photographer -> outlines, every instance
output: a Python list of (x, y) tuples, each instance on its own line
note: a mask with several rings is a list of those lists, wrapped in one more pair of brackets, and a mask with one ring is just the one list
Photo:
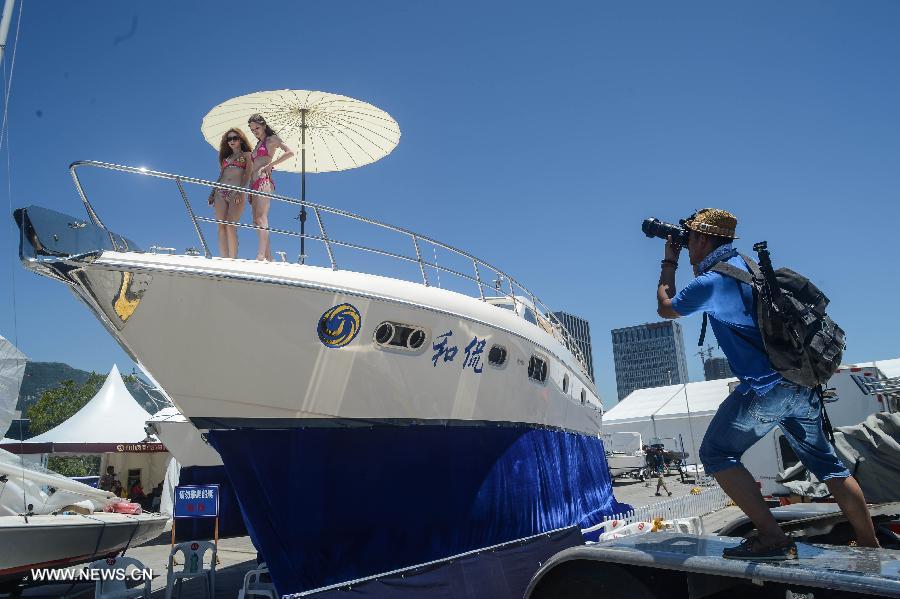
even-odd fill
[(737, 223), (735, 216), (723, 210), (706, 207), (683, 222), (690, 262), (695, 276), (680, 292), (676, 292), (675, 277), (681, 247), (669, 236), (666, 244), (657, 293), (659, 315), (670, 320), (703, 311), (707, 316), (717, 340), (740, 384), (720, 405), (707, 430), (698, 454), (706, 470), (754, 523), (759, 534), (723, 551), (723, 557), (731, 559), (760, 560), (797, 559), (796, 545), (781, 529), (770, 512), (752, 475), (740, 462), (741, 455), (776, 426), (780, 427), (791, 446), (805, 466), (826, 485), (853, 527), (860, 546), (878, 547), (862, 490), (837, 457), (823, 430), (820, 401), (814, 389), (790, 383), (774, 370), (766, 353), (755, 315), (753, 292), (749, 285), (710, 270), (716, 263), (723, 262), (744, 270), (749, 269), (732, 245)]

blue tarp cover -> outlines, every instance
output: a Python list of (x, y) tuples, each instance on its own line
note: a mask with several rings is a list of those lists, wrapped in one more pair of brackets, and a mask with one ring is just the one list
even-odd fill
[(614, 499), (602, 442), (596, 437), (522, 426), (448, 425), (378, 426), (367, 427), (264, 430), (260, 429), (212, 430), (208, 439), (221, 455), (245, 513), (251, 536), (265, 557), (279, 594), (298, 592), (381, 573), (573, 525), (585, 528), (627, 508)]

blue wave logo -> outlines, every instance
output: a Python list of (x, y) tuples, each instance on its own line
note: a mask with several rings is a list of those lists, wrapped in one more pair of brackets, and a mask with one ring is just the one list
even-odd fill
[(340, 348), (349, 344), (359, 333), (361, 326), (361, 317), (359, 311), (349, 303), (344, 303), (328, 309), (321, 317), (317, 326), (318, 337), (323, 344), (330, 348)]

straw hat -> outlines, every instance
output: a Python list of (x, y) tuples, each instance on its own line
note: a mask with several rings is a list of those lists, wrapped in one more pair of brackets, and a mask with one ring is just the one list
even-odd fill
[(737, 222), (736, 216), (724, 210), (713, 208), (704, 208), (699, 210), (689, 217), (684, 223), (687, 228), (695, 232), (712, 236), (723, 237), (731, 239), (737, 239), (735, 234)]

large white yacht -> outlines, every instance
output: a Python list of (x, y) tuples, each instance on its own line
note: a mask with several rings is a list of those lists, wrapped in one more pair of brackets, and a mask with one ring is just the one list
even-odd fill
[[(472, 255), (416, 233), (322, 205), (306, 203), (320, 229), (305, 238), (324, 245), (325, 265), (213, 258), (201, 231), (216, 220), (194, 214), (184, 184), (240, 189), (182, 176), (104, 163), (81, 162), (70, 167), (89, 219), (81, 219), (33, 206), (15, 211), (22, 235), (19, 255), (27, 268), (66, 283), (148, 375), (152, 377), (221, 455), (257, 544), (267, 561), (280, 593), (297, 592), (367, 576), (569, 526), (588, 526), (621, 509), (613, 497), (600, 432), (602, 405), (577, 346), (554, 314), (517, 280)], [(202, 248), (179, 255), (144, 251), (104, 226), (79, 180), (78, 170), (91, 167), (171, 180), (178, 185)], [(334, 258), (337, 247), (387, 256), (417, 267), (418, 281), (342, 269)], [(342, 218), (397, 236), (409, 246), (405, 254), (327, 235), (325, 225)], [(470, 272), (453, 269), (427, 257), (434, 247), (471, 267)], [(436, 275), (466, 281), (473, 295), (436, 286)], [(278, 202), (300, 204), (296, 199), (265, 193)]]

